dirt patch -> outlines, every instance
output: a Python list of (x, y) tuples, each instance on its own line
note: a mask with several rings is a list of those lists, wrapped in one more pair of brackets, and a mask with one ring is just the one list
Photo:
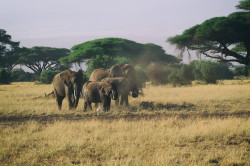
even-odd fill
[(221, 118), (236, 117), (249, 118), (250, 116), (250, 111), (246, 112), (228, 113), (202, 113), (198, 114), (190, 113), (179, 113), (177, 114), (165, 112), (143, 113), (136, 113), (130, 112), (132, 113), (118, 114), (106, 113), (99, 115), (94, 113), (90, 114), (64, 114), (42, 115), (31, 115), (9, 116), (3, 115), (5, 116), (0, 116), (0, 124), (3, 125), (17, 125), (26, 122), (31, 121), (35, 121), (41, 123), (53, 123), (56, 121), (69, 121), (90, 120), (103, 120), (108, 121), (119, 120), (121, 119), (131, 121), (146, 120), (155, 119), (159, 120), (174, 117), (182, 119), (193, 118), (212, 118), (216, 117)]
[(194, 104), (188, 103), (178, 104), (166, 103), (168, 104), (157, 103), (150, 101), (144, 101), (139, 104), (139, 109), (142, 110), (148, 110), (152, 111), (163, 110), (178, 111), (185, 110), (191, 110), (195, 108), (196, 106)]

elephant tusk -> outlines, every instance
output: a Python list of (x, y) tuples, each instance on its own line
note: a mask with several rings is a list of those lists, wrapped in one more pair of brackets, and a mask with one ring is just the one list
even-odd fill
[(76, 90), (74, 90), (74, 95), (75, 101), (77, 99)]

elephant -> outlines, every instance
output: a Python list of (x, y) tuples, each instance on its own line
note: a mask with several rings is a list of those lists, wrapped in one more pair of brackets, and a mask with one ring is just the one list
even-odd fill
[[(129, 64), (125, 64), (121, 65), (115, 64), (117, 65), (113, 65), (110, 69), (106, 69), (100, 68), (102, 69), (97, 69), (92, 72), (89, 80), (92, 81), (100, 81), (104, 79), (105, 78), (109, 77), (113, 78), (118, 77), (123, 77), (127, 78), (128, 82), (128, 86), (125, 87), (126, 88), (128, 87), (128, 91), (131, 92), (131, 96), (135, 98), (138, 97), (139, 92), (138, 91), (137, 81), (136, 74), (135, 70), (133, 66)], [(127, 99), (125, 101), (125, 103), (128, 107), (128, 102), (126, 101)], [(116, 104), (118, 104), (118, 101), (116, 101)], [(122, 105), (121, 103), (120, 101), (120, 105)], [(119, 101), (119, 98), (118, 99)]]
[(123, 71), (119, 65), (113, 65), (110, 69), (106, 69), (102, 68), (94, 70), (91, 74), (89, 80), (90, 81), (100, 81), (107, 77), (123, 77), (124, 75)]
[(129, 86), (128, 88), (129, 82), (128, 84), (128, 79), (124, 77), (116, 77), (114, 78), (108, 77), (106, 78), (105, 78), (101, 81), (107, 81), (112, 82), (116, 84), (118, 89), (118, 96), (117, 100), (114, 101), (116, 101), (116, 105), (118, 105), (119, 101), (119, 97), (120, 99), (120, 105), (123, 105), (125, 101), (125, 105), (127, 106), (129, 105), (128, 100), (129, 88), (128, 90)]
[[(116, 100), (118, 96), (118, 93), (117, 86), (115, 83), (108, 81), (101, 81), (103, 82), (95, 81), (88, 81), (88, 82), (84, 84), (82, 91), (83, 96), (84, 100), (84, 112), (87, 111), (87, 107), (89, 106), (89, 107), (92, 111), (92, 107), (91, 105), (92, 103), (96, 103), (100, 104), (100, 105), (105, 112), (110, 110), (111, 98), (114, 100)], [(98, 109), (99, 111), (99, 108)]]
[(67, 95), (69, 107), (69, 110), (74, 109), (77, 107), (79, 101), (80, 93), (82, 89), (83, 81), (83, 74), (81, 70), (80, 70), (77, 72), (75, 72), (70, 70), (67, 70), (63, 71), (54, 76), (52, 84), (53, 84), (54, 92), (55, 97), (57, 102), (58, 108), (60, 111), (62, 107), (62, 101)]
[(124, 65), (119, 65), (123, 71), (124, 75), (128, 80), (128, 88), (131, 93), (132, 97), (136, 98), (136, 96), (137, 98), (139, 93), (138, 91), (138, 87), (137, 83), (136, 72), (133, 66), (129, 64), (122, 64)]

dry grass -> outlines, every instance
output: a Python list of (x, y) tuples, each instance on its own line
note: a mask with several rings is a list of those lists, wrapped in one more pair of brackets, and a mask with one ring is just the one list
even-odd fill
[[(29, 120), (21, 123), (12, 123), (0, 121), (0, 165), (120, 165), (207, 165), (246, 166), (250, 165), (250, 121), (249, 117), (250, 105), (250, 83), (245, 83), (240, 85), (228, 82), (227, 83), (218, 85), (197, 85), (190, 87), (179, 87), (175, 88), (168, 86), (150, 86), (144, 89), (144, 96), (130, 100), (132, 107), (138, 108), (135, 112), (124, 111), (124, 108), (113, 108), (111, 115), (127, 114), (131, 115), (142, 114), (155, 114), (156, 110), (150, 111), (139, 109), (139, 104), (146, 101), (153, 101), (155, 105), (160, 104), (164, 106), (172, 106), (174, 108), (164, 107), (156, 112), (162, 115), (166, 113), (174, 115), (170, 117), (147, 119), (143, 118), (139, 119), (113, 119), (105, 120), (96, 118), (87, 120), (83, 119), (76, 121), (63, 119), (59, 119), (55, 121), (44, 121), (42, 122)], [(53, 98), (43, 98), (44, 93), (49, 93), (52, 89), (51, 85), (34, 85), (34, 83), (15, 83), (11, 85), (0, 85), (0, 119), (4, 117), (15, 116), (20, 118), (27, 115), (46, 116), (57, 114), (64, 115), (83, 116), (97, 113), (83, 113), (79, 106), (77, 110), (70, 112), (67, 109), (67, 103), (65, 100), (63, 106), (63, 111), (59, 112)], [(193, 116), (193, 115), (209, 113), (222, 113), (220, 112), (233, 113), (247, 113), (238, 117), (212, 117)], [(190, 118), (180, 118), (179, 113), (188, 113)], [(180, 109), (178, 108), (186, 103), (189, 103), (194, 106)], [(110, 113), (100, 113), (103, 115), (110, 115)], [(84, 103), (81, 98), (80, 106)]]
[(76, 163), (83, 165), (207, 165), (217, 163), (224, 165), (229, 165), (230, 163), (239, 164), (250, 164), (250, 154), (249, 150), (250, 136), (250, 119), (231, 118), (225, 119), (193, 119), (185, 120), (173, 118), (169, 118), (164, 120), (145, 120), (130, 122), (122, 120), (116, 121), (103, 121), (95, 120), (75, 122), (57, 122), (45, 125), (34, 122), (30, 122), (14, 127), (7, 126), (1, 129), (1, 148), (0, 152), (2, 165), (70, 165)]
[[(144, 101), (152, 101), (158, 104), (169, 105), (173, 104), (181, 106), (186, 103), (196, 105), (187, 111), (206, 112), (245, 112), (250, 110), (250, 83), (241, 85), (232, 83), (230, 85), (227, 80), (227, 84), (223, 85), (199, 85), (187, 87), (178, 87), (174, 88), (169, 86), (149, 86), (144, 89), (144, 95), (137, 98), (130, 98), (131, 105), (138, 110), (140, 103)], [(66, 99), (64, 100), (62, 112), (58, 112), (55, 99), (51, 98), (44, 98), (44, 93), (48, 93), (52, 91), (52, 85), (36, 85), (33, 83), (14, 83), (11, 85), (0, 85), (0, 115), (25, 115), (34, 114), (38, 115), (45, 114), (60, 114), (69, 113)], [(80, 99), (78, 109), (70, 113), (82, 113), (83, 99)], [(188, 110), (183, 109), (180, 111), (186, 111)], [(125, 108), (117, 108), (121, 110)]]

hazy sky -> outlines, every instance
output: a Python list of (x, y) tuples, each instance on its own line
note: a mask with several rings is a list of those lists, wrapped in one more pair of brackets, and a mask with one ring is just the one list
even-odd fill
[(26, 47), (39, 46), (61, 47), (70, 48), (75, 45), (87, 41), (107, 37), (120, 37), (142, 43), (154, 43), (163, 47), (167, 53), (175, 54), (174, 47), (170, 47), (165, 41), (170, 36), (182, 33), (185, 29), (201, 23), (207, 19), (218, 16), (226, 16), (231, 13), (236, 11), (235, 7), (239, 0), (87, 0), (1, 0), (0, 13), (0, 28), (6, 30), (12, 37), (13, 41), (20, 41), (21, 45)]

